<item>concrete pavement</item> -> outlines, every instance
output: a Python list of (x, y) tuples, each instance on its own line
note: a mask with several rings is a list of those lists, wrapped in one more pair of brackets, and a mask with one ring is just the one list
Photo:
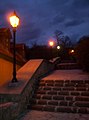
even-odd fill
[(24, 114), (23, 113), (21, 117), (20, 115), (16, 120), (89, 120), (89, 114), (80, 114), (66, 113), (61, 113), (47, 112), (43, 111), (45, 112), (39, 111), (31, 110), (33, 111), (30, 111)]

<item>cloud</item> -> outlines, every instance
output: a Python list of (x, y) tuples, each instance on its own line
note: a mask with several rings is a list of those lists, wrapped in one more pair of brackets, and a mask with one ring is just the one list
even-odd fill
[(51, 25), (55, 25), (61, 23), (65, 21), (65, 16), (64, 15), (60, 15), (60, 13), (58, 16), (58, 14), (55, 16), (54, 17), (52, 20)]
[[(38, 39), (40, 37), (41, 33), (41, 29), (37, 26), (36, 27), (34, 23), (27, 23), (29, 24), (25, 24), (21, 26), (20, 25), (20, 29), (19, 27), (17, 33), (18, 31), (18, 36), (17, 34), (18, 38), (16, 38), (20, 41), (18, 42), (24, 42), (24, 43), (29, 41), (30, 40)], [(24, 30), (24, 28), (25, 28), (25, 29)]]
[(0, 7), (0, 21), (1, 27), (5, 26), (5, 25), (9, 27), (9, 25), (4, 15), (14, 10), (17, 12), (21, 20), (20, 25), (18, 28), (17, 35), (17, 41), (20, 42), (25, 42), (30, 45), (30, 41), (33, 40), (33, 41), (36, 40), (41, 44), (42, 43), (46, 43), (50, 36), (53, 36), (54, 32), (58, 29), (64, 33), (72, 37), (77, 39), (78, 36), (83, 35), (82, 33), (87, 34), (89, 30), (89, 0), (31, 0), (25, 0), (27, 1), (21, 0), (22, 1), (18, 0), (13, 1), (9, 0), (1, 0)]
[(73, 5), (77, 7), (82, 8), (82, 9), (87, 7), (88, 5), (89, 7), (89, 0), (74, 0), (73, 3)]
[(72, 26), (77, 27), (75, 26), (80, 25), (85, 21), (83, 20), (79, 19), (81, 20), (77, 19), (73, 19), (72, 21), (72, 19), (68, 21), (65, 23), (66, 28), (67, 27), (74, 27)]

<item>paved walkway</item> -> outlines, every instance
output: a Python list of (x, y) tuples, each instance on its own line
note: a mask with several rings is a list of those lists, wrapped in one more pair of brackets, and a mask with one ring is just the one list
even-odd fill
[(83, 72), (83, 71), (79, 69), (75, 69), (73, 70), (57, 70), (53, 71), (53, 73), (49, 75), (48, 76), (43, 78), (43, 80), (89, 80), (89, 73)]
[(34, 110), (28, 112), (24, 115), (23, 113), (24, 116), (21, 117), (15, 120), (89, 120), (89, 114), (84, 115), (86, 114), (80, 114), (66, 113), (61, 113), (47, 112), (43, 111), (45, 112), (39, 111), (34, 111), (36, 110), (32, 111)]
[[(17, 119), (15, 120), (89, 120), (89, 114), (80, 114), (66, 113), (62, 113), (46, 112), (39, 111), (31, 110), (33, 111), (28, 111), (28, 112), (23, 114)], [(82, 70), (57, 70), (55, 71), (51, 74), (46, 77), (42, 78), (45, 80), (89, 80), (89, 73), (82, 72)]]

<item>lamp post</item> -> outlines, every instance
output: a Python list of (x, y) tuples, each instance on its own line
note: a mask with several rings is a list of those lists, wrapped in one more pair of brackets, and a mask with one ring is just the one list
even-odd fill
[(16, 73), (16, 29), (19, 24), (19, 17), (17, 16), (15, 10), (13, 14), (13, 15), (10, 16), (10, 23), (13, 29), (13, 75), (12, 82), (17, 82)]
[(52, 48), (54, 46), (54, 42), (53, 41), (49, 41), (49, 43), (51, 50), (51, 57), (53, 57), (53, 53)]

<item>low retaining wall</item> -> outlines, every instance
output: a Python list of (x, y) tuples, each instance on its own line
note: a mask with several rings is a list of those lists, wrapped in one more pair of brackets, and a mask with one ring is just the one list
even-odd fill
[(19, 111), (18, 107), (18, 103), (8, 102), (6, 103), (4, 103), (0, 105), (0, 120), (13, 120), (18, 114), (18, 109)]
[[(18, 83), (14, 84), (9, 84), (8, 86), (8, 83), (1, 87), (0, 92), (0, 99), (1, 97), (2, 101), (7, 102), (13, 102), (10, 107), (9, 107), (7, 109), (7, 106), (5, 112), (4, 110), (5, 106), (0, 109), (3, 109), (3, 113), (1, 112), (0, 114), (4, 114), (0, 116), (2, 116), (8, 113), (6, 112), (9, 111), (8, 114), (8, 115), (7, 120), (11, 120), (15, 117), (20, 113), (26, 109), (27, 107), (28, 102), (31, 100), (34, 93), (34, 92), (39, 80), (39, 78), (43, 76), (54, 69), (54, 67), (53, 63), (50, 62), (42, 59), (37, 59), (39, 60), (33, 60), (29, 61), (20, 69), (19, 70), (17, 73), (17, 75)], [(10, 112), (11, 114), (11, 110), (10, 108), (11, 106), (12, 108), (14, 107), (13, 104), (15, 103), (17, 103), (18, 104), (16, 110), (18, 111), (12, 113), (12, 116), (9, 115)], [(4, 120), (4, 118), (0, 119), (0, 120)]]

